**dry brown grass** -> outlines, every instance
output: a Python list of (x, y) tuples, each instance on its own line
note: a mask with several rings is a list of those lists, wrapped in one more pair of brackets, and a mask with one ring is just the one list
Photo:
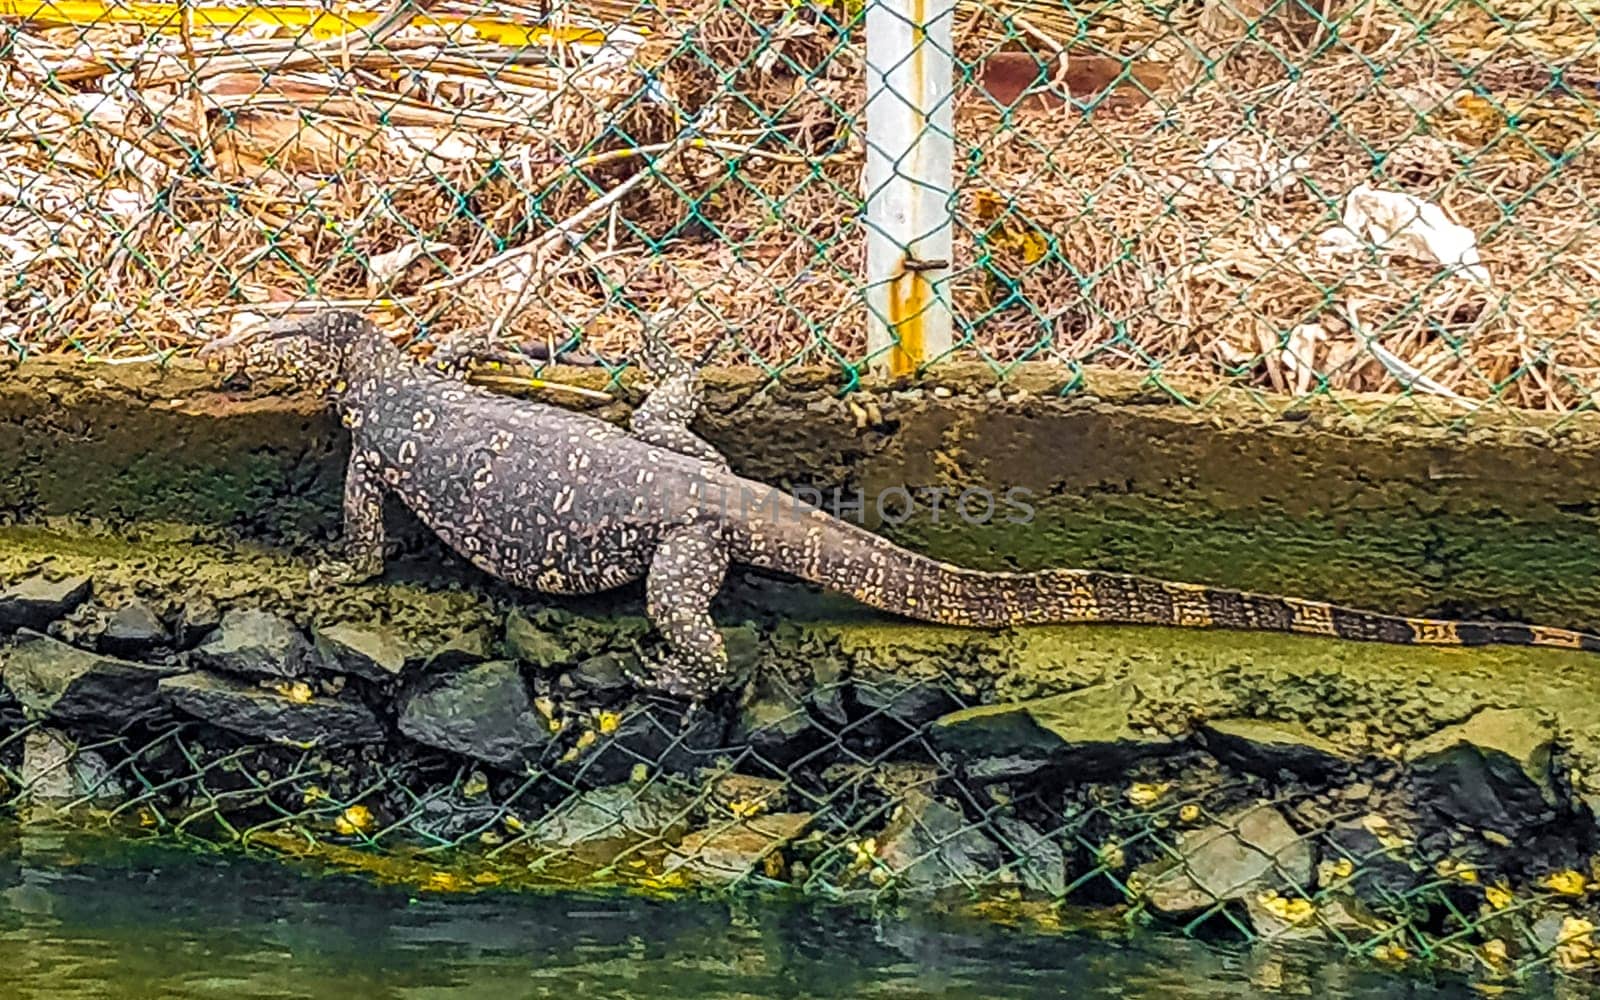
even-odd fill
[[(653, 18), (643, 44), (622, 43), (609, 63), (570, 46), (507, 58), (508, 50), (414, 28), (377, 53), (347, 40), (314, 60), (287, 40), (258, 39), (248, 61), (236, 42), (163, 36), (152, 46), (139, 29), (26, 28), (0, 72), (0, 296), (0, 340), (35, 351), (87, 350), (115, 358), (185, 349), (311, 296), (373, 308), (402, 326), (424, 320), (431, 335), (560, 340), (576, 332), (599, 354), (631, 350), (644, 312), (682, 306), (670, 336), (695, 350), (731, 342), (727, 361), (858, 361), (866, 351), (859, 293), (862, 64), (859, 30), (841, 38), (814, 7), (754, 0), (737, 9), (713, 1)], [(1313, 20), (1271, 19), (1256, 41), (1227, 50), (1238, 30), (1218, 8), (1183, 4), (1165, 17), (1142, 5), (1098, 13), (1067, 55), (1080, 85), (1095, 53), (1129, 57), (1156, 100), (1128, 86), (1089, 114), (1039, 101), (1004, 116), (975, 79), (958, 93), (958, 249), (952, 291), (965, 357), (1052, 357), (1233, 378), (1284, 391), (1403, 389), (1365, 338), (1445, 391), (1558, 410), (1586, 402), (1600, 373), (1600, 45), (1589, 0), (1496, 5), (1501, 22), (1471, 4), (1434, 2), (1403, 20), (1388, 6), (1329, 10), (1341, 22), (1335, 42)], [(1397, 255), (1326, 256), (1317, 239), (1339, 221), (1344, 195), (1362, 183), (1431, 200), (1477, 234), (1487, 287)], [(958, 16), (958, 54), (978, 64), (1006, 37), (994, 10), (964, 1)], [(1241, 161), (1298, 160), (1284, 185), (1245, 175), (1226, 185), (1201, 162), (1212, 139)], [(1078, 27), (1043, 5), (1013, 5), (1011, 27), (1043, 53)], [(111, 53), (134, 72), (95, 109)], [(1560, 64), (1577, 96), (1549, 87), (1550, 66)]]

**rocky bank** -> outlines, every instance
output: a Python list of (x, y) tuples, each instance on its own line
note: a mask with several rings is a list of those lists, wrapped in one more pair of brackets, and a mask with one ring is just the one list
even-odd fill
[(201, 533), (138, 537), (33, 527), (7, 529), (0, 571), (0, 801), (25, 815), (90, 815), (133, 827), (257, 843), (382, 871), (387, 859), (433, 853), (429, 878), (445, 886), (623, 883), (654, 890), (761, 887), (865, 904), (914, 900), (1005, 906), (1009, 915), (1104, 907), (1207, 934), (1322, 941), (1400, 962), (1441, 941), (1432, 957), (1484, 971), (1546, 957), (1575, 972), (1589, 968), (1596, 848), (1595, 803), (1600, 671), (1587, 655), (1560, 651), (1412, 649), (1307, 638), (1135, 628), (1056, 628), (968, 631), (886, 623), (784, 582), (740, 575), (717, 607), (743, 683), (688, 719), (678, 703), (641, 696), (631, 679), (651, 641), (631, 591), (607, 607), (584, 601), (531, 602), (446, 562), (399, 561), (383, 584), (345, 589), (314, 582), (314, 547), (293, 555)]

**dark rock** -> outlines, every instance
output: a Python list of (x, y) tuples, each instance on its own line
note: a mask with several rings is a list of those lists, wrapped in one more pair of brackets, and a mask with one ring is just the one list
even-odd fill
[(1184, 916), (1204, 911), (1221, 902), (1240, 900), (1263, 890), (1305, 886), (1311, 878), (1315, 861), (1313, 848), (1272, 806), (1254, 805), (1231, 815), (1218, 824), (1179, 834), (1173, 851), (1180, 860), (1155, 862), (1139, 870), (1144, 896), (1154, 910), (1169, 916)]
[(13, 647), (4, 652), (0, 678), (25, 708), (35, 715), (99, 727), (116, 727), (157, 710), (161, 704), (156, 687), (162, 678), (181, 671), (176, 669), (117, 659), (103, 654), (86, 651), (27, 629), (21, 631)]
[(1403, 756), (1418, 787), (1419, 799), (1450, 818), (1471, 827), (1490, 830), (1513, 837), (1553, 818), (1558, 801), (1551, 775), (1553, 735), (1535, 712), (1525, 709), (1487, 709), (1479, 712), (1463, 723), (1439, 731), (1410, 745)]
[(92, 590), (92, 580), (84, 575), (53, 580), (39, 573), (0, 591), (0, 631), (13, 631), (23, 628), (41, 632), (52, 622), (68, 614), (89, 597)]
[(533, 827), (533, 839), (541, 843), (567, 848), (599, 844), (630, 843), (674, 835), (686, 828), (693, 799), (688, 795), (655, 782), (644, 786), (621, 784), (591, 790), (564, 802)]
[(584, 659), (572, 668), (569, 675), (578, 687), (599, 694), (608, 694), (632, 688), (635, 682), (630, 675), (640, 669), (638, 657), (631, 654), (608, 652)]
[(169, 644), (171, 639), (165, 626), (154, 610), (146, 603), (135, 601), (124, 605), (111, 615), (96, 643), (101, 651), (118, 656), (138, 656), (161, 649)]
[(801, 698), (780, 679), (764, 675), (751, 684), (742, 700), (740, 714), (733, 730), (732, 741), (737, 744), (748, 745), (762, 762), (780, 767), (790, 764), (816, 745), (822, 734), (815, 727)]
[(744, 820), (720, 821), (707, 828), (689, 833), (670, 853), (663, 867), (667, 873), (680, 872), (702, 883), (728, 884), (737, 882), (754, 872), (762, 871), (767, 861), (776, 854), (776, 860), (781, 860), (781, 850), (806, 830), (813, 818), (810, 813), (782, 813), (757, 816)]
[(1406, 896), (1430, 875), (1416, 859), (1419, 853), (1411, 842), (1380, 815), (1370, 814), (1360, 818), (1336, 824), (1325, 833), (1326, 847), (1322, 852), (1325, 863), (1336, 864), (1348, 862), (1348, 888), (1362, 898), (1382, 903)]
[(614, 731), (597, 733), (596, 741), (559, 770), (564, 778), (586, 788), (610, 785), (629, 780), (636, 765), (643, 763), (653, 771), (690, 775), (713, 764), (715, 758), (727, 751), (727, 723), (720, 713), (703, 710), (695, 713), (685, 727), (682, 707), (652, 701), (621, 706), (617, 712), (618, 722)]
[(301, 678), (313, 673), (317, 659), (311, 643), (293, 624), (278, 616), (260, 610), (236, 609), (224, 613), (217, 629), (191, 653), (194, 665), (224, 673), (277, 678)]
[(845, 727), (849, 722), (849, 713), (846, 699), (849, 689), (843, 665), (837, 660), (830, 657), (824, 657), (812, 665), (812, 685), (807, 697), (808, 703), (818, 716), (835, 727)]
[(194, 596), (185, 600), (173, 625), (173, 634), (179, 649), (191, 649), (209, 637), (221, 625), (222, 613), (211, 599), (203, 596)]
[(421, 657), (407, 662), (406, 671), (418, 671), (430, 674), (455, 671), (488, 661), (494, 656), (494, 641), (487, 630), (479, 628), (459, 633), (440, 646)]
[(866, 714), (860, 724), (861, 728), (879, 732), (891, 739), (898, 739), (910, 732), (916, 732), (940, 717), (960, 708), (960, 702), (944, 688), (927, 681), (907, 682), (900, 678), (886, 675), (874, 678), (857, 678), (852, 685), (854, 700)]
[(517, 665), (511, 660), (485, 662), (459, 671), (427, 677), (405, 697), (400, 709), (398, 724), (401, 733), (416, 742), (510, 769), (537, 759), (552, 737), (549, 726), (533, 707)]
[(1023, 702), (971, 708), (947, 715), (936, 721), (928, 733), (935, 747), (974, 781), (991, 782), (1031, 777), (1055, 768), (1081, 779), (1111, 778), (1125, 773), (1130, 765), (1142, 758), (1173, 749), (1174, 741), (1163, 735), (1142, 733), (1132, 726), (1129, 714), (1138, 701), (1133, 685), (1105, 683), (1062, 695)]
[(921, 792), (911, 792), (899, 804), (886, 827), (877, 838), (878, 847), (876, 857), (902, 892), (913, 894), (931, 893), (950, 888), (972, 888), (992, 879), (1004, 863), (1000, 848), (961, 812)]
[(1218, 719), (1208, 723), (1200, 730), (1205, 747), (1221, 762), (1242, 771), (1268, 777), (1275, 777), (1285, 771), (1307, 779), (1322, 779), (1354, 763), (1355, 757), (1295, 723), (1272, 720), (1246, 719)]
[(1012, 870), (1027, 889), (1054, 898), (1062, 896), (1066, 889), (1066, 861), (1064, 852), (1059, 844), (1022, 821), (1007, 817), (998, 817), (991, 821), (998, 842), (1015, 856)]
[(408, 661), (416, 657), (415, 649), (403, 641), (395, 630), (380, 626), (366, 626), (343, 623), (313, 630), (314, 647), (328, 669), (347, 674), (380, 684), (397, 680)]
[(542, 670), (553, 671), (564, 667), (573, 662), (578, 656), (571, 647), (563, 642), (555, 630), (546, 626), (543, 614), (532, 618), (517, 607), (508, 614), (505, 627), (506, 654)]
[(314, 697), (308, 702), (240, 680), (197, 672), (162, 679), (159, 691), (170, 704), (188, 714), (216, 726), (253, 737), (325, 746), (373, 743), (384, 739), (384, 728), (365, 704), (348, 697)]

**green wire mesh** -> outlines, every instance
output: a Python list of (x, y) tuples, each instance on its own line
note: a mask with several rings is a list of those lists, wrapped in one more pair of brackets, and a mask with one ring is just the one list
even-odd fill
[[(23, 717), (15, 704), (0, 706), (0, 819), (258, 851), (317, 868), (356, 873), (423, 892), (621, 890), (662, 898), (762, 894), (876, 911), (930, 906), (1047, 935), (1107, 921), (1192, 936), (1226, 949), (1253, 946), (1312, 949), (1400, 969), (1448, 975), (1487, 989), (1593, 974), (1597, 957), (1594, 863), (1574, 847), (1565, 869), (1530, 866), (1531, 844), (1549, 862), (1552, 827), (1535, 823), (1527, 844), (1464, 842), (1391, 762), (1373, 761), (1312, 775), (1241, 770), (1201, 746), (1104, 768), (1082, 754), (1066, 767), (1005, 757), (1019, 779), (980, 770), (942, 734), (960, 679), (844, 681), (774, 699), (760, 724), (730, 731), (700, 721), (683, 726), (680, 710), (640, 701), (603, 700), (558, 712), (557, 736), (518, 764), (490, 763), (393, 734), (354, 745), (297, 745), (293, 739), (256, 737), (164, 710), (124, 724)], [(286, 696), (302, 705), (329, 697), (313, 684), (314, 695)]]
[[(833, 367), (848, 389), (869, 364), (864, 297), (865, 6), (856, 0), (577, 6), (551, 11), (489, 4), (442, 5), (375, 45), (367, 21), (233, 7), (6, 3), (0, 6), (0, 349), (15, 359), (41, 355), (159, 362), (287, 308), (357, 307), (424, 338), (482, 337), (620, 355), (636, 344), (641, 317), (675, 307), (671, 337), (722, 364)], [(1063, 4), (960, 0), (955, 9), (951, 216), (955, 248), (943, 288), (955, 320), (951, 359), (985, 363), (999, 379), (1022, 361), (1109, 366), (1199, 385), (1241, 384), (1296, 400), (1349, 391), (1425, 397), (1465, 414), (1488, 402), (1568, 413), (1589, 409), (1600, 355), (1600, 210), (1596, 206), (1600, 23), (1585, 0), (1439, 0), (1403, 6), (1386, 0)]]

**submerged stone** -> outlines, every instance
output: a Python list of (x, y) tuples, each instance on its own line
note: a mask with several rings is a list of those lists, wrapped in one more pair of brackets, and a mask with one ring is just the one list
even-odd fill
[(47, 727), (39, 727), (29, 731), (24, 738), (20, 793), (31, 804), (59, 804), (79, 801), (103, 802), (121, 799), (124, 794), (123, 785), (103, 756), (93, 750), (79, 747), (68, 735)]
[(564, 848), (575, 848), (599, 842), (609, 844), (619, 841), (631, 843), (668, 836), (684, 829), (694, 800), (686, 794), (658, 783), (642, 786), (623, 784), (594, 789), (567, 800), (532, 826), (534, 841)]
[(495, 829), (504, 816), (503, 810), (485, 796), (473, 799), (463, 794), (459, 788), (453, 788), (443, 794), (428, 796), (415, 807), (415, 816), (408, 825), (417, 832), (447, 842), (455, 842)]
[(766, 868), (770, 862), (781, 866), (783, 848), (803, 833), (814, 818), (811, 813), (776, 813), (739, 820), (729, 819), (690, 833), (672, 850), (663, 867), (667, 873), (681, 872), (701, 882), (723, 884), (736, 882), (753, 873), (774, 874)]
[(409, 660), (415, 656), (414, 648), (405, 643), (394, 630), (380, 626), (362, 626), (346, 622), (312, 630), (314, 647), (330, 669), (377, 683), (386, 683), (397, 679)]
[(1066, 890), (1066, 859), (1063, 849), (1057, 842), (1041, 833), (1029, 824), (1013, 818), (997, 817), (991, 823), (997, 839), (1014, 857), (1011, 870), (1025, 888), (1052, 898), (1060, 897)]
[(1322, 893), (1312, 902), (1299, 893), (1279, 894), (1269, 891), (1245, 896), (1243, 902), (1253, 930), (1262, 940), (1278, 943), (1331, 941), (1346, 944), (1362, 943), (1388, 930), (1390, 925), (1367, 910), (1360, 901), (1346, 894), (1336, 895)]
[(171, 639), (166, 627), (152, 607), (142, 601), (133, 601), (118, 608), (111, 616), (97, 639), (97, 646), (104, 652), (120, 656), (136, 656), (162, 649), (170, 643)]
[(935, 722), (928, 733), (935, 747), (974, 781), (987, 782), (1025, 778), (1056, 769), (1077, 778), (1095, 779), (1118, 776), (1137, 760), (1172, 749), (1174, 741), (1163, 735), (1145, 733), (1135, 728), (1129, 718), (1139, 696), (1132, 685), (1106, 683), (1061, 695), (1021, 702), (971, 708), (947, 715)]
[(764, 647), (761, 632), (751, 624), (720, 628), (728, 661), (727, 669), (731, 684), (745, 684), (753, 677), (762, 658)]
[(225, 673), (263, 677), (300, 678), (312, 673), (317, 662), (311, 643), (293, 624), (277, 615), (255, 609), (234, 609), (225, 613), (214, 633), (191, 653), (195, 666)]
[(517, 665), (509, 659), (482, 663), (462, 670), (424, 678), (403, 700), (397, 721), (401, 734), (421, 744), (476, 759), (492, 765), (511, 768), (536, 760), (553, 736), (543, 718), (534, 709)]
[(74, 576), (53, 580), (40, 573), (22, 580), (0, 591), (0, 631), (27, 629), (42, 631), (52, 622), (66, 615), (88, 598), (92, 590), (92, 580), (86, 576)]
[(368, 706), (346, 695), (297, 699), (283, 692), (236, 679), (192, 671), (160, 681), (160, 693), (171, 705), (191, 716), (224, 729), (254, 737), (325, 746), (372, 743), (384, 740), (385, 730)]
[(828, 656), (816, 661), (811, 667), (812, 683), (807, 695), (807, 702), (819, 717), (837, 728), (849, 724), (849, 714), (845, 697), (850, 689), (843, 665)]
[(877, 839), (877, 859), (901, 891), (913, 894), (932, 893), (951, 888), (972, 888), (991, 881), (1005, 863), (1000, 847), (959, 811), (925, 793), (914, 791), (906, 795)]
[(828, 765), (821, 775), (828, 790), (826, 797), (837, 803), (855, 799), (866, 791), (892, 799), (898, 799), (912, 792), (924, 792), (933, 788), (948, 777), (947, 771), (935, 765), (909, 761), (889, 761), (875, 762), (848, 760)]
[(161, 679), (181, 670), (114, 658), (105, 654), (90, 652), (30, 630), (21, 630), (13, 646), (0, 655), (0, 679), (24, 707), (36, 715), (98, 727), (116, 727), (157, 710), (161, 704), (156, 688)]
[(1220, 762), (1242, 771), (1272, 778), (1284, 771), (1309, 779), (1324, 778), (1355, 762), (1355, 757), (1297, 724), (1274, 720), (1248, 719), (1219, 719), (1208, 722), (1200, 731), (1206, 747)]
[(1513, 837), (1553, 818), (1558, 801), (1551, 775), (1553, 735), (1549, 727), (1530, 709), (1485, 709), (1461, 724), (1445, 728), (1412, 744), (1404, 754), (1423, 801), (1442, 814), (1470, 826)]
[(1219, 822), (1195, 831), (1180, 833), (1172, 851), (1180, 861), (1157, 861), (1140, 869), (1141, 893), (1154, 910), (1171, 917), (1185, 916), (1206, 910), (1219, 903), (1241, 900), (1263, 890), (1305, 886), (1310, 880), (1315, 862), (1313, 847), (1294, 829), (1276, 808), (1259, 804), (1234, 813)]
[(713, 764), (716, 758), (727, 751), (728, 721), (717, 711), (697, 711), (685, 723), (683, 707), (648, 701), (618, 707), (615, 729), (597, 731), (595, 741), (570, 762), (559, 769), (563, 778), (588, 789), (627, 781), (640, 763), (653, 772), (692, 774)]

